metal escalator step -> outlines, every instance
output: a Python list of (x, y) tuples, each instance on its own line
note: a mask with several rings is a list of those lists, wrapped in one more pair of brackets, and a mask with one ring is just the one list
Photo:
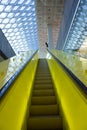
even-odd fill
[(36, 73), (36, 76), (50, 76), (51, 77), (50, 73)]
[(58, 129), (56, 130), (61, 129), (62, 129), (62, 120), (60, 116), (41, 116), (35, 117), (37, 116), (33, 116), (29, 118), (28, 121), (28, 129), (33, 130), (53, 130)]
[[(36, 74), (46, 74), (44, 73), (49, 74), (50, 74), (50, 71), (37, 71)], [(43, 70), (44, 70), (44, 69), (43, 68)]]
[(52, 83), (52, 80), (40, 79), (42, 80), (35, 80), (35, 84), (38, 83), (38, 84), (40, 83), (44, 84), (45, 83), (49, 84), (47, 83)]
[(46, 83), (42, 84), (34, 84), (34, 89), (41, 89), (39, 90), (44, 89), (53, 89), (53, 84), (52, 83), (50, 84), (46, 84), (48, 83), (44, 84)]
[(49, 105), (56, 104), (57, 103), (56, 98), (55, 96), (44, 96), (46, 97), (42, 96), (38, 97), (37, 96), (33, 96), (31, 100), (31, 104), (34, 105)]
[(47, 77), (49, 76), (44, 76), (40, 77), (38, 76), (34, 79), (37, 80), (42, 80), (40, 79), (51, 80), (52, 79), (51, 76)]
[[(53, 130), (63, 130), (63, 128), (59, 129), (58, 128), (56, 129), (50, 129)], [(44, 128), (40, 129), (41, 130), (51, 130), (49, 129), (42, 129)], [(33, 130), (38, 130), (36, 129), (30, 129)], [(28, 128), (27, 130), (29, 130)]]
[(40, 68), (41, 67), (37, 68), (37, 72), (50, 72), (48, 67), (44, 67)]
[(30, 112), (30, 116), (43, 116), (54, 115), (58, 115), (58, 109), (57, 104), (53, 105), (31, 105)]
[(54, 96), (54, 94), (55, 94), (53, 89), (47, 89), (45, 90), (33, 90), (32, 96)]
[(50, 76), (51, 77), (50, 73), (36, 73), (36, 76)]
[(50, 71), (44, 70), (43, 68), (43, 71), (39, 71), (41, 70), (37, 71), (37, 73), (46, 73), (50, 74)]
[(40, 79), (45, 78), (52, 79), (51, 75), (35, 75), (35, 79), (39, 79), (42, 78)]
[(46, 70), (44, 71), (50, 71), (48, 66), (41, 66), (43, 67), (39, 66), (38, 65), (37, 71), (41, 70), (40, 71)]

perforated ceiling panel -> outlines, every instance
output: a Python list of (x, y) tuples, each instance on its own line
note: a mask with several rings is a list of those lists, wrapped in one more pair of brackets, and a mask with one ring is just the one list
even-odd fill
[[(16, 53), (16, 54), (21, 51), (28, 51), (33, 49), (37, 49), (39, 45), (40, 55), (40, 57), (45, 57), (46, 48), (45, 43), (46, 42), (48, 42), (48, 35), (47, 28), (47, 24), (52, 24), (53, 38), (53, 43), (54, 47), (56, 46), (58, 35), (59, 30), (62, 18), (63, 13), (64, 3), (65, 0), (0, 0), (0, 27), (11, 45)], [(38, 24), (38, 28), (37, 30), (37, 26)], [(38, 40), (39, 42), (39, 44), (38, 45)], [(39, 36), (39, 40), (38, 39)]]
[(37, 49), (38, 47), (38, 40), (37, 29), (36, 12), (35, 8), (36, 8), (35, 0), (0, 0), (0, 27), (8, 40), (11, 45), (16, 53), (16, 54), (21, 51), (26, 51), (34, 49)]

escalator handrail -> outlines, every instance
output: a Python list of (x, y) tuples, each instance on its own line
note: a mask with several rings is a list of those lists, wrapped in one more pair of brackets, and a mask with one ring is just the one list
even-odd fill
[(8, 87), (9, 89), (11, 85), (22, 71), (26, 66), (32, 59), (34, 57), (38, 50), (37, 50), (34, 52), (33, 53), (27, 60), (15, 73), (5, 84), (0, 90), (0, 99), (1, 99), (8, 89)]
[(78, 85), (79, 87), (82, 91), (83, 93), (84, 91), (83, 95), (84, 93), (87, 97), (87, 88), (85, 84), (79, 79), (78, 78), (74, 73), (73, 75), (73, 72), (62, 63), (58, 58), (59, 57), (56, 57), (48, 48), (48, 51), (52, 56), (58, 63), (59, 64), (61, 65), (63, 69), (67, 72)]

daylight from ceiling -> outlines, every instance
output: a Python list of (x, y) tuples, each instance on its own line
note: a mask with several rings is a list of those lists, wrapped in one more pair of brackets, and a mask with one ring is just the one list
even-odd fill
[(41, 53), (40, 54), (41, 57), (45, 57), (46, 51), (45, 41), (46, 42), (48, 42), (48, 38), (47, 25), (50, 24), (52, 25), (53, 37), (53, 46), (56, 47), (56, 46), (58, 35), (59, 30), (62, 18), (63, 11), (64, 5), (64, 0), (0, 0), (0, 27), (2, 30), (7, 39), (17, 55), (18, 52), (20, 52), (34, 50), (39, 49)]
[(23, 51), (36, 50), (38, 47), (38, 38), (37, 27), (36, 10), (36, 5), (35, 0), (0, 0), (0, 27), (2, 30), (7, 39), (14, 50), (16, 54), (21, 51), (21, 52)]
[[(7, 39), (17, 55), (19, 52), (23, 52), (32, 50), (36, 50), (39, 49), (40, 57), (46, 57), (46, 53), (47, 49), (45, 43), (46, 42), (48, 42), (48, 26), (49, 24), (52, 25), (53, 41), (53, 47), (56, 48), (58, 36), (59, 35), (62, 18), (64, 11), (64, 6), (65, 0), (0, 0), (0, 27), (2, 30)], [(69, 50), (87, 50), (87, 0), (79, 0), (78, 3), (79, 1), (78, 7), (77, 7), (72, 21), (69, 29), (67, 35), (63, 48), (64, 51)]]

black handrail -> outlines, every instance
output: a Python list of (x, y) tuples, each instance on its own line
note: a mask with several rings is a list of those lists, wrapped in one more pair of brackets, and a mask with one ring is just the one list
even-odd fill
[(64, 69), (71, 77), (78, 85), (82, 91), (83, 91), (86, 96), (87, 94), (87, 88), (85, 84), (84, 86), (84, 83), (78, 79), (79, 78), (74, 75), (76, 74), (72, 74), (74, 73), (66, 67), (53, 53), (49, 50), (48, 51), (52, 56), (58, 63), (59, 64), (63, 67), (61, 68), (65, 68)]
[(11, 85), (22, 71), (25, 67), (31, 60), (35, 55), (36, 54), (38, 50), (36, 50), (28, 59), (26, 62), (26, 63), (23, 64), (15, 73), (6, 83), (1, 89), (0, 92), (0, 98), (2, 98), (2, 97)]

